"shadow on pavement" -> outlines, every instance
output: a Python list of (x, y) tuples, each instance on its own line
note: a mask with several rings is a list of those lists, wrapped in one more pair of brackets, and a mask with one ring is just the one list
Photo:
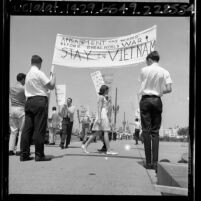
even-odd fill
[(140, 148), (139, 147), (135, 148), (131, 148), (131, 149), (144, 150), (144, 148)]
[(138, 161), (137, 163), (142, 166), (143, 166), (143, 169), (145, 164), (144, 160), (141, 161)]
[(80, 148), (80, 146), (70, 146), (72, 145), (68, 146), (68, 148)]
[(45, 156), (52, 159), (59, 158), (63, 158), (64, 155), (59, 156), (47, 155)]

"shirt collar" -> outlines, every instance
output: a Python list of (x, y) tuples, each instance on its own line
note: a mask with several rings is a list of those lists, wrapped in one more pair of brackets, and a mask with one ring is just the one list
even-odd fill
[(31, 68), (34, 69), (40, 70), (37, 66), (33, 65), (32, 64)]
[(156, 62), (154, 62), (154, 63), (149, 66), (158, 66), (160, 65)]
[(16, 84), (16, 85), (21, 86), (23, 86), (18, 80)]

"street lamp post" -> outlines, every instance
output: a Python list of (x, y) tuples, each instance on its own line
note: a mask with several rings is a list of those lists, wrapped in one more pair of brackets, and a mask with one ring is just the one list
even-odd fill
[(126, 131), (125, 127), (126, 123), (125, 116), (125, 111), (124, 114), (124, 119), (122, 123), (123, 124), (123, 128), (124, 132)]
[(115, 100), (115, 105), (113, 105), (114, 117), (114, 127), (116, 130), (116, 121), (117, 113), (119, 110), (119, 105), (117, 105), (117, 89), (116, 87)]

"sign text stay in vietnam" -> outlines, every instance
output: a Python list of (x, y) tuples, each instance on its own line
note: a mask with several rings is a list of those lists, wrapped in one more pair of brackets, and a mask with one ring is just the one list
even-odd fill
[(54, 53), (53, 60), (53, 64), (58, 65), (79, 68), (107, 67), (116, 67), (133, 64), (136, 64), (144, 61), (146, 57), (150, 52), (155, 50), (156, 44), (156, 26), (152, 27), (139, 33), (131, 34), (127, 36), (112, 38), (89, 38), (69, 36), (65, 35), (57, 34)]

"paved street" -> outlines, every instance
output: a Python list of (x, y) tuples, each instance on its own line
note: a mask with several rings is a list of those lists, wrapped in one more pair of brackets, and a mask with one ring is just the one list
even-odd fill
[[(99, 153), (97, 149), (101, 148), (102, 144), (100, 141), (91, 144), (88, 148), (89, 154), (84, 154), (80, 147), (82, 143), (73, 139), (68, 149), (61, 150), (59, 146), (59, 138), (55, 146), (45, 145), (45, 154), (52, 157), (53, 159), (47, 162), (37, 162), (33, 161), (20, 162), (19, 157), (17, 156), (9, 156), (9, 194), (59, 194), (63, 195), (68, 194), (77, 195), (162, 195), (153, 187), (157, 180), (154, 170), (147, 170), (143, 167), (144, 153), (144, 148), (142, 144), (136, 145), (133, 140), (123, 140), (111, 141), (111, 147), (114, 151), (118, 151), (120, 155), (114, 156), (108, 156), (103, 153)], [(164, 159), (168, 159), (175, 164), (181, 157), (182, 153), (187, 152), (188, 148), (186, 143), (160, 142), (160, 151), (159, 160)], [(34, 156), (34, 146), (31, 147), (32, 156)]]

